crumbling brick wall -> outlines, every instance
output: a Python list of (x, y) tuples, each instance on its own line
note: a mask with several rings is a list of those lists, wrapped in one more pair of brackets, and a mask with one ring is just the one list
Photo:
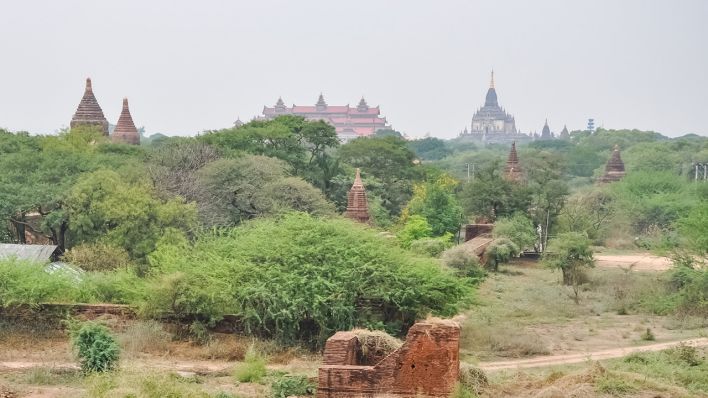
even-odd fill
[(350, 332), (338, 332), (326, 342), (323, 365), (319, 368), (317, 398), (324, 398), (405, 397), (442, 397), (450, 395), (458, 378), (459, 368), (459, 347), (460, 327), (453, 321), (436, 321), (415, 324), (410, 328), (403, 346), (389, 355), (374, 366), (361, 366), (356, 363), (356, 351), (359, 346), (358, 338)]

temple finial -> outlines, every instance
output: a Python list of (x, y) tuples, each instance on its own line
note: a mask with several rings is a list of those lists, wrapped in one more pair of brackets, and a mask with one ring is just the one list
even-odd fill
[(92, 86), (91, 79), (92, 78), (88, 77), (86, 79), (86, 85), (85, 90), (88, 91), (92, 91)]
[(494, 77), (494, 72), (492, 68), (491, 73), (490, 88), (495, 88)]

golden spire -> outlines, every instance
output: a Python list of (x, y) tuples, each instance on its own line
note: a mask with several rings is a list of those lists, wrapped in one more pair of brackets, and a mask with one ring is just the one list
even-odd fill
[(490, 88), (495, 88), (494, 79), (494, 73), (492, 69), (491, 74)]

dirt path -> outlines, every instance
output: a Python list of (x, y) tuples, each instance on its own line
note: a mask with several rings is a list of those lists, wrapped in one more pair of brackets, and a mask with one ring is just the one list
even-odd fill
[(640, 254), (614, 255), (608, 255), (598, 254), (594, 255), (595, 263), (598, 267), (607, 267), (627, 269), (631, 268), (635, 271), (664, 271), (670, 269), (673, 265), (672, 260), (666, 257), (655, 256), (650, 254)]
[(682, 343), (690, 346), (697, 347), (708, 346), (708, 338), (698, 338), (693, 339), (638, 346), (620, 348), (577, 354), (557, 355), (515, 360), (481, 363), (477, 365), (485, 371), (495, 371), (507, 369), (542, 367), (557, 365), (579, 363), (589, 360), (600, 360), (624, 357), (630, 354), (638, 352), (648, 352), (659, 351), (674, 347)]

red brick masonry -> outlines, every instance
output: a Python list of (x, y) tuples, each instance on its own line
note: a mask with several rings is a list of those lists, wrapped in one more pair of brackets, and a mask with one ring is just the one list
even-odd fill
[(445, 397), (450, 395), (458, 378), (459, 368), (459, 348), (460, 328), (457, 323), (450, 321), (436, 321), (415, 324), (410, 328), (403, 346), (389, 355), (374, 366), (361, 366), (356, 363), (359, 344), (357, 337), (350, 332), (338, 332), (328, 340), (325, 347), (323, 363), (319, 370), (317, 398), (409, 397)]

